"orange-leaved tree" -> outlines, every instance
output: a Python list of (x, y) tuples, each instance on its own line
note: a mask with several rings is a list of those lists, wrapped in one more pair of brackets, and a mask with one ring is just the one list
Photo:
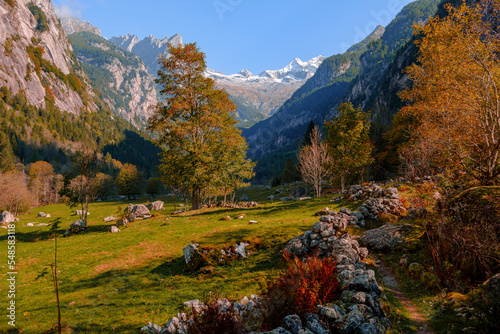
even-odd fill
[[(158, 105), (153, 116), (149, 119), (150, 129), (158, 134), (156, 142), (162, 150), (162, 163), (160, 167), (163, 183), (167, 186), (192, 192), (192, 206), (195, 210), (201, 207), (203, 194), (209, 188), (228, 185), (239, 185), (233, 180), (253, 177), (253, 164), (246, 159), (246, 143), (239, 130), (234, 126), (236, 122), (232, 117), (236, 107), (225, 91), (216, 89), (214, 81), (209, 78), (205, 78), (203, 74), (206, 69), (205, 56), (194, 43), (176, 47), (169, 45), (169, 56), (160, 58), (161, 69), (158, 73), (159, 78), (155, 81), (164, 88), (160, 91), (165, 97), (165, 102)], [(244, 169), (249, 173), (241, 173)]]
[(406, 115), (415, 117), (420, 122), (412, 133), (414, 142), (426, 141), (428, 145), (433, 145), (439, 153), (435, 157), (441, 167), (458, 167), (461, 173), (466, 173), (481, 184), (487, 185), (497, 182), (500, 171), (499, 157), (500, 149), (500, 38), (497, 28), (493, 22), (499, 22), (500, 0), (491, 0), (475, 6), (462, 5), (457, 8), (447, 5), (448, 16), (432, 18), (424, 27), (416, 27), (416, 34), (422, 37), (416, 42), (419, 49), (418, 63), (407, 68), (407, 72), (413, 83), (412, 87), (401, 93), (401, 97), (409, 103), (401, 112)]

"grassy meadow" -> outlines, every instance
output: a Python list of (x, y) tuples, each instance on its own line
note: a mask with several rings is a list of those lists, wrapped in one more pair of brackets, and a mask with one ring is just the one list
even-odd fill
[[(103, 218), (113, 215), (119, 218), (129, 201), (90, 203), (88, 228), (83, 232), (65, 237), (64, 232), (77, 217), (74, 210), (62, 204), (33, 209), (29, 214), (20, 216), (20, 222), (16, 224), (16, 261), (17, 265), (16, 318), (17, 331), (24, 333), (41, 333), (53, 328), (57, 322), (56, 300), (50, 266), (54, 261), (54, 239), (49, 226), (27, 227), (27, 223), (47, 223), (60, 217), (61, 223), (57, 232), (59, 289), (62, 319), (68, 333), (135, 333), (150, 321), (162, 324), (182, 309), (182, 302), (203, 297), (210, 292), (219, 293), (235, 299), (261, 293), (268, 279), (276, 276), (280, 269), (281, 251), (288, 240), (308, 230), (317, 219), (313, 214), (322, 207), (338, 208), (346, 203), (330, 204), (329, 197), (293, 202), (272, 202), (266, 200), (275, 190), (264, 191), (261, 187), (244, 190), (250, 199), (261, 203), (260, 207), (245, 209), (205, 209), (172, 216), (178, 205), (172, 198), (158, 198), (165, 201), (165, 210), (153, 212), (154, 218), (136, 221), (122, 228), (120, 233), (108, 233), (112, 223), (104, 223)], [(213, 273), (187, 272), (182, 250), (189, 243), (219, 246), (246, 240), (259, 246), (247, 259), (216, 267)], [(0, 229), (0, 248), (7, 250), (7, 229)], [(0, 280), (5, 283), (8, 271), (6, 258), (1, 264)], [(39, 211), (50, 214), (53, 218), (36, 218)], [(8, 298), (3, 298), (0, 307), (6, 309)], [(3, 332), (9, 332), (6, 321), (2, 321)], [(244, 219), (234, 219), (241, 214), (245, 214)], [(259, 224), (249, 224), (249, 220), (256, 220)], [(232, 220), (220, 220), (228, 215)], [(148, 203), (145, 199), (134, 203)]]

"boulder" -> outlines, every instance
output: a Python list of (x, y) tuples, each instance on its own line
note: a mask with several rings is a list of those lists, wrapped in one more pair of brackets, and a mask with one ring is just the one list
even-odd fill
[(241, 242), (243, 243), (237, 244), (236, 245), (236, 252), (240, 257), (245, 258), (247, 257), (246, 251), (246, 247), (250, 245), (250, 244)]
[(116, 217), (109, 216), (111, 217), (108, 217), (104, 218), (104, 222), (109, 222), (117, 220), (114, 218)]
[(113, 225), (113, 226), (110, 227), (110, 232), (112, 233), (116, 233), (121, 231), (117, 228), (119, 227), (117, 227)]
[(395, 249), (402, 244), (406, 243), (406, 236), (411, 233), (413, 229), (412, 225), (407, 224), (403, 224), (397, 225), (386, 224), (378, 228), (370, 230), (364, 232), (360, 239), (367, 247), (377, 251), (390, 251)]
[(198, 269), (199, 268), (204, 267), (210, 265), (206, 259), (200, 252), (197, 244), (190, 244), (184, 248), (183, 251), (185, 259), (187, 265), (189, 270), (194, 271)]
[(134, 205), (130, 204), (125, 210), (125, 214), (127, 215), (129, 221), (132, 221), (138, 219), (143, 219), (150, 218), (151, 214), (147, 207), (144, 205)]
[(328, 334), (328, 327), (324, 322), (320, 321), (318, 315), (310, 313), (309, 313), (305, 315), (306, 320), (306, 324), (305, 327), (311, 330), (311, 332), (315, 333), (316, 334)]
[(293, 190), (292, 195), (295, 198), (297, 198), (305, 196), (307, 192), (306, 193), (306, 189), (301, 186), (299, 186)]
[(128, 220), (125, 218), (121, 219), (120, 219), (116, 222), (116, 226), (124, 226), (128, 224)]
[(17, 221), (13, 214), (7, 211), (4, 211), (0, 216), (0, 223), (3, 224), (8, 224)]
[(297, 315), (289, 315), (284, 318), (283, 323), (283, 327), (291, 333), (294, 334), (298, 334), (299, 332), (302, 328), (302, 323), (300, 317)]
[(256, 224), (259, 222), (255, 220), (251, 220), (250, 219), (249, 224)]
[(274, 195), (270, 195), (268, 198), (268, 200), (274, 200), (275, 198), (275, 196)]
[(78, 220), (74, 222), (70, 225), (70, 231), (74, 233), (80, 232), (82, 230), (86, 228), (86, 225), (84, 221), (82, 220)]
[(46, 218), (44, 217), (48, 216), (44, 213), (42, 212), (39, 212), (37, 216), (38, 217)]
[(146, 206), (149, 210), (163, 210), (164, 202), (160, 201), (156, 201), (152, 203), (151, 203)]
[(240, 201), (249, 201), (249, 197), (245, 194), (244, 194), (240, 197)]
[(27, 227), (31, 227), (35, 226), (36, 223), (27, 223), (26, 225)]

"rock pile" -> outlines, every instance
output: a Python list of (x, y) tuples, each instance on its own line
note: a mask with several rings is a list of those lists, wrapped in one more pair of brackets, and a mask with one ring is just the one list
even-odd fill
[(406, 237), (414, 231), (414, 226), (409, 224), (403, 224), (393, 225), (387, 224), (378, 228), (369, 230), (363, 233), (360, 240), (371, 249), (378, 251), (392, 251), (400, 245), (406, 242), (407, 238)]
[(237, 203), (232, 203), (226, 202), (225, 205), (222, 201), (217, 203), (204, 206), (207, 208), (234, 208), (238, 209), (243, 208), (249, 208), (256, 207), (260, 204), (254, 201), (243, 202)]

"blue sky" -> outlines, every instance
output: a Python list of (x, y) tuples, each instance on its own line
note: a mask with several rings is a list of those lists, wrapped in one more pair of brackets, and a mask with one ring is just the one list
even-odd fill
[(256, 74), (267, 69), (278, 69), (285, 66), (296, 57), (306, 60), (319, 55), (328, 56), (345, 51), (349, 46), (359, 41), (367, 35), (379, 24), (385, 26), (394, 18), (401, 8), (414, 0), (203, 0), (53, 0), (54, 6), (59, 8), (61, 12), (75, 16), (88, 21), (101, 30), (104, 37), (108, 38), (130, 33), (137, 35), (140, 39), (151, 34), (158, 38), (180, 34), (185, 43), (195, 42), (207, 56), (208, 67), (229, 74), (238, 72), (245, 68)]

